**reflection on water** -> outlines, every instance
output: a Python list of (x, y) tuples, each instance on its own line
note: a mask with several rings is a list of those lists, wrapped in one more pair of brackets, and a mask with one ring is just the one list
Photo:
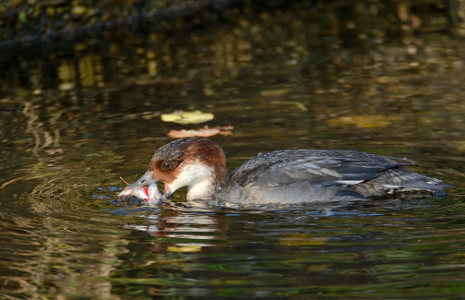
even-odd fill
[[(173, 210), (164, 210), (153, 214), (140, 216), (150, 223), (146, 225), (134, 224), (126, 224), (125, 227), (130, 229), (144, 231), (150, 235), (159, 238), (166, 238), (166, 242), (161, 242), (156, 245), (158, 251), (184, 252), (196, 252), (200, 251), (205, 247), (217, 246), (219, 241), (226, 238), (221, 236), (221, 229), (221, 220), (218, 219), (218, 216), (205, 212), (185, 212)], [(214, 243), (208, 242), (213, 241)]]
[[(359, 25), (330, 10), (321, 12), (304, 6), (281, 12), (269, 11), (186, 32), (181, 30), (170, 36), (154, 32), (150, 26), (136, 33), (121, 33), (64, 46), (13, 56), (0, 74), (0, 229), (0, 296), (26, 298), (87, 298), (109, 299), (160, 296), (329, 297), (428, 297), (455, 298), (464, 293), (463, 274), (464, 257), (463, 154), (465, 142), (463, 42), (425, 27), (423, 31), (406, 30), (398, 40), (396, 33), (376, 27), (351, 31)], [(209, 125), (235, 125), (234, 136), (212, 138), (224, 147), (231, 170), (258, 153), (279, 149), (311, 148), (354, 149), (418, 160), (417, 170), (456, 186), (446, 198), (418, 200), (387, 199), (334, 207), (304, 207), (299, 209), (253, 211), (228, 209), (183, 203), (183, 193), (175, 194), (173, 201), (150, 209), (134, 203), (115, 204), (114, 199), (121, 186), (120, 175), (131, 181), (143, 173), (155, 148), (169, 141), (167, 130), (195, 127), (160, 122), (160, 114), (177, 109), (199, 109), (216, 115)], [(407, 15), (403, 21), (411, 25), (411, 16)]]

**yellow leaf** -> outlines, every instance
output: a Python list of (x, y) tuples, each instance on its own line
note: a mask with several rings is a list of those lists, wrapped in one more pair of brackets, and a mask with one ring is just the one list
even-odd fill
[(199, 252), (203, 249), (201, 248), (203, 247), (194, 245), (192, 246), (169, 246), (167, 249), (167, 251), (172, 252)]
[(214, 115), (210, 113), (206, 113), (199, 111), (186, 112), (182, 111), (176, 111), (170, 114), (162, 114), (161, 117), (162, 121), (167, 122), (172, 122), (180, 124), (196, 124), (206, 122), (212, 120), (214, 117)]
[(73, 7), (73, 13), (77, 15), (84, 15), (88, 11), (87, 7), (86, 7), (82, 5), (78, 5)]
[(456, 141), (454, 144), (455, 148), (460, 151), (465, 151), (465, 141)]

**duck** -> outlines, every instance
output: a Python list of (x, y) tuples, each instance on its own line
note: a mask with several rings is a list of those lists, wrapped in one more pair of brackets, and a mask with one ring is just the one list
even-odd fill
[(174, 140), (158, 148), (154, 153), (144, 174), (120, 193), (127, 195), (130, 189), (138, 191), (144, 186), (154, 186), (158, 181), (164, 184), (165, 197), (169, 197), (180, 188), (187, 187), (186, 201), (201, 199), (213, 201), (217, 205), (236, 207), (290, 206), (308, 203), (318, 203), (356, 201), (399, 195), (407, 195), (413, 197), (443, 197), (450, 186), (440, 180), (411, 171), (407, 167), (417, 164), (412, 160), (349, 150), (330, 150), (310, 149), (280, 150), (258, 155), (231, 172), (227, 170), (225, 153), (221, 147), (210, 139), (197, 137), (192, 137)]

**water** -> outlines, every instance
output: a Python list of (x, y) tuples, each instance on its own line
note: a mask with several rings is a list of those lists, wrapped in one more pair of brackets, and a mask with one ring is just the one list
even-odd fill
[[(463, 41), (432, 31), (420, 32), (418, 51), (414, 54), (397, 39), (372, 47), (337, 34), (321, 25), (325, 16), (303, 31), (309, 12), (296, 11), (272, 12), (191, 32), (181, 31), (177, 36), (161, 37), (150, 30), (120, 33), (105, 39), (89, 39), (65, 49), (49, 48), (47, 55), (26, 55), (3, 66), (0, 105), (1, 124), (0, 173), (0, 296), (9, 298), (92, 298), (103, 299), (164, 296), (321, 297), (373, 298), (377, 297), (414, 298), (426, 297), (457, 298), (465, 296), (465, 241), (463, 192), (464, 110), (465, 88)], [(183, 192), (176, 193), (172, 201), (158, 208), (144, 208), (132, 203), (115, 204), (113, 200), (123, 185), (120, 176), (131, 182), (144, 172), (155, 148), (171, 140), (166, 135), (169, 129), (196, 128), (204, 125), (179, 125), (161, 122), (159, 115), (176, 109), (208, 111), (216, 115), (210, 126), (234, 125), (234, 135), (213, 137), (225, 149), (230, 170), (262, 151), (304, 148), (350, 149), (414, 159), (420, 163), (414, 170), (440, 179), (455, 186), (445, 198), (413, 200), (386, 199), (336, 207), (310, 206), (296, 210), (240, 210), (194, 206), (183, 202)]]

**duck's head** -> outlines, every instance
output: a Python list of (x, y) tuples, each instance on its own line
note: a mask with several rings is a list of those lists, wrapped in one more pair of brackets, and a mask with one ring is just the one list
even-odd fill
[(202, 138), (185, 138), (175, 140), (157, 149), (154, 154), (149, 164), (149, 169), (133, 184), (146, 185), (155, 181), (159, 181), (165, 183), (165, 195), (169, 196), (178, 189), (186, 186), (188, 190), (187, 199), (204, 198), (210, 198), (218, 186), (222, 185), (226, 180), (228, 176), (224, 152), (220, 146), (208, 139)]

